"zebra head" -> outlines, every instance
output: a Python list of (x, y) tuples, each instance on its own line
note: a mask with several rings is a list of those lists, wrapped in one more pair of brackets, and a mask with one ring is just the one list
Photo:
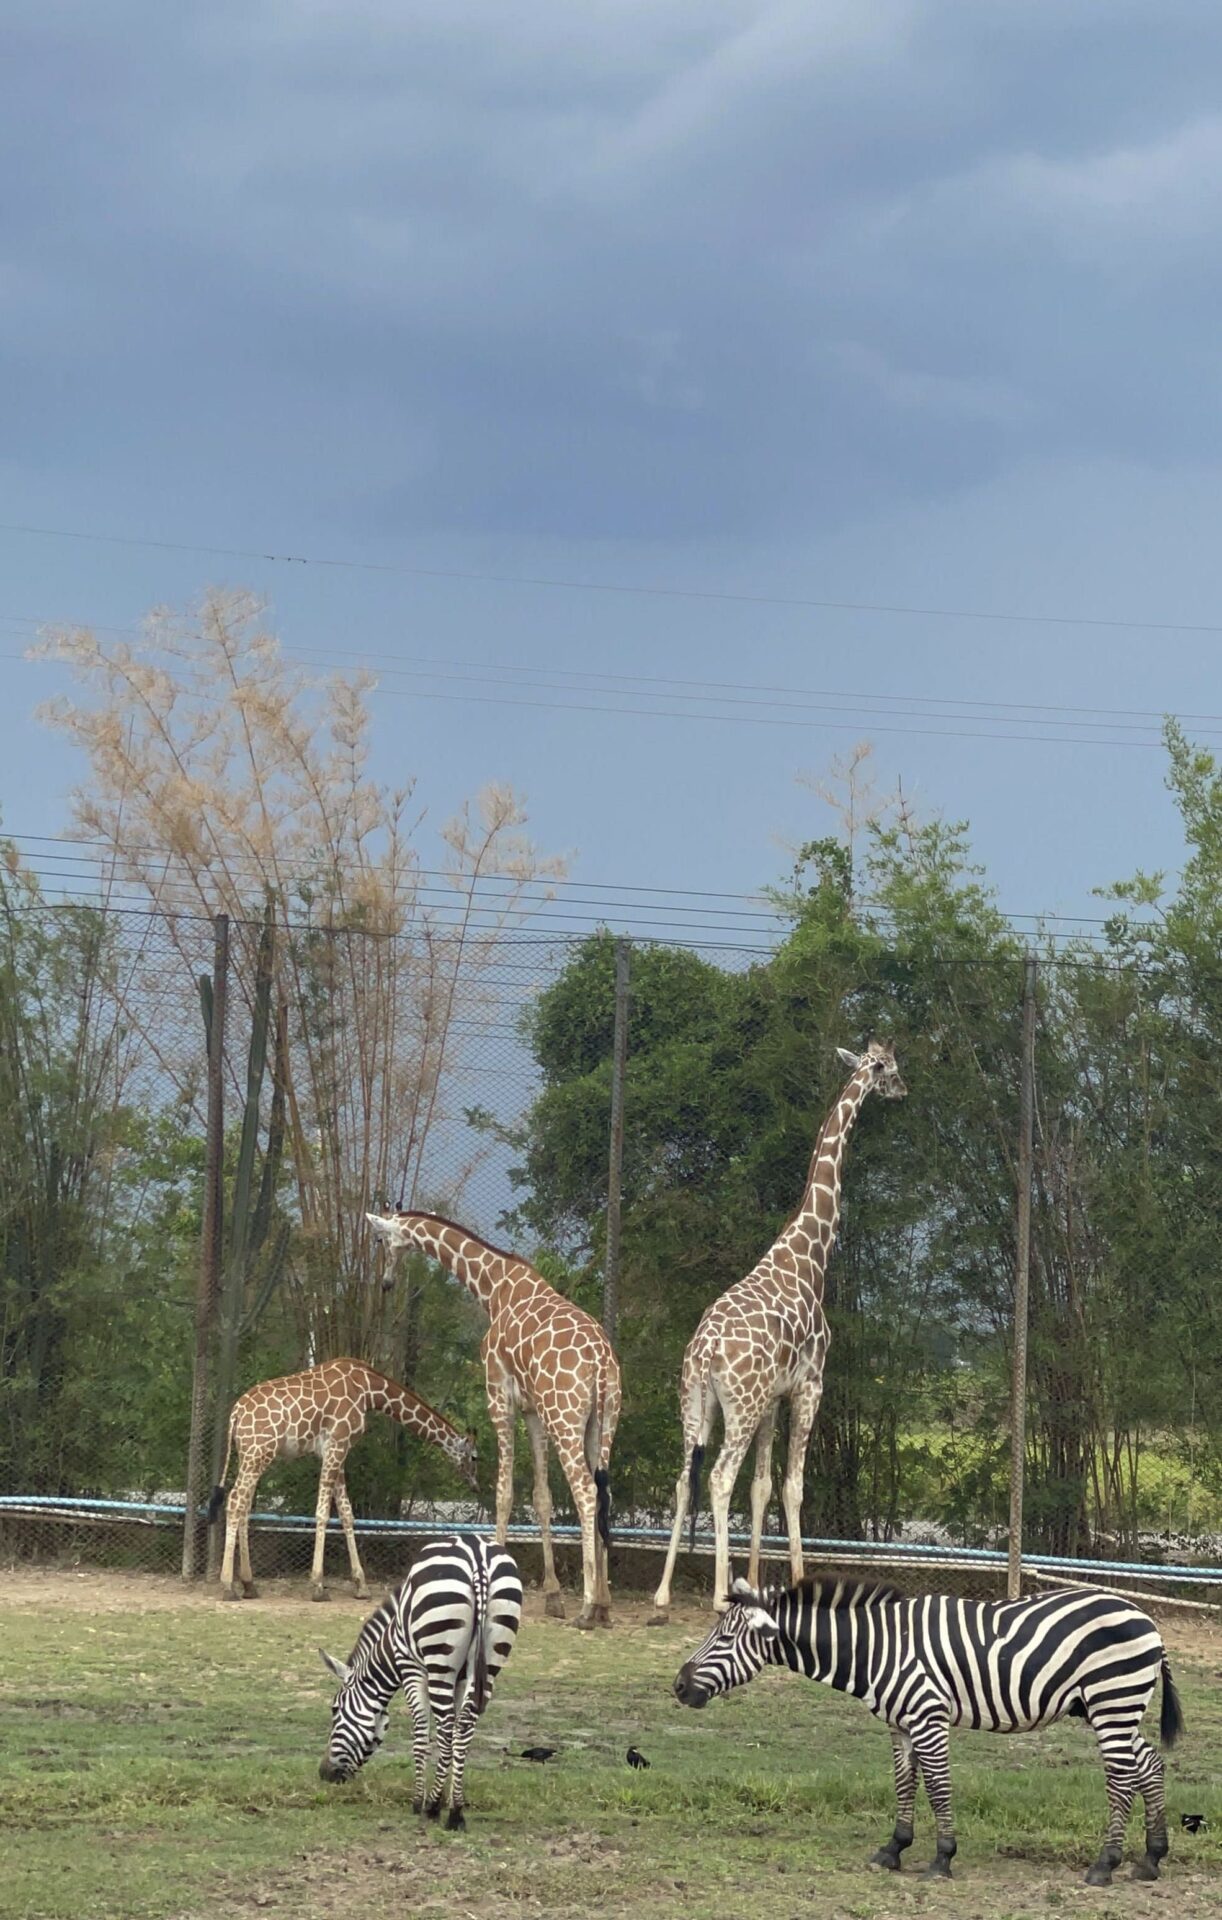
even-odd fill
[(350, 1780), (381, 1745), (385, 1737), (389, 1718), (387, 1699), (371, 1674), (359, 1671), (319, 1649), (324, 1664), (340, 1683), (331, 1705), (331, 1726), (327, 1749), (319, 1769), (320, 1777), (327, 1782), (338, 1783)]
[(672, 1688), (678, 1701), (690, 1707), (703, 1708), (711, 1698), (748, 1681), (772, 1661), (781, 1629), (761, 1594), (740, 1578), (733, 1583), (727, 1608), (707, 1638), (680, 1670)]

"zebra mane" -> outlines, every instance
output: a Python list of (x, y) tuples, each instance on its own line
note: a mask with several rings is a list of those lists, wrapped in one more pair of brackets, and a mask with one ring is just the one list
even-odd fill
[(394, 1595), (388, 1595), (363, 1624), (348, 1659), (347, 1664), (354, 1674), (363, 1672), (375, 1647), (389, 1623), (393, 1612)]
[(796, 1586), (787, 1590), (791, 1594), (809, 1595), (813, 1606), (835, 1611), (853, 1610), (904, 1598), (899, 1589), (889, 1583), (823, 1579), (813, 1577), (805, 1579)]

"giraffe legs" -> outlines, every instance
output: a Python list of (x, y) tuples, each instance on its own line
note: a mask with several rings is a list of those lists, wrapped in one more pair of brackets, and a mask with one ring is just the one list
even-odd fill
[(752, 1587), (759, 1586), (760, 1548), (764, 1521), (771, 1492), (771, 1473), (772, 1451), (776, 1420), (776, 1407), (774, 1403), (765, 1413), (757, 1431), (754, 1475), (751, 1490), (751, 1543), (747, 1578)]
[(583, 1602), (574, 1624), (585, 1631), (597, 1625), (598, 1587), (596, 1552), (596, 1492), (584, 1451), (584, 1436), (571, 1443), (557, 1442), (557, 1452), (574, 1500), (581, 1526), (582, 1546)]
[(551, 1617), (564, 1619), (565, 1611), (559, 1579), (556, 1574), (551, 1530), (552, 1502), (548, 1478), (547, 1437), (538, 1414), (531, 1409), (523, 1409), (534, 1460), (534, 1505), (541, 1534), (544, 1573), (542, 1590), (545, 1597), (545, 1612)]
[[(221, 1598), (228, 1600), (238, 1600), (256, 1595), (252, 1574), (249, 1545), (249, 1518), (259, 1480), (275, 1452), (266, 1455), (252, 1454), (241, 1458), (238, 1475), (227, 1497), (225, 1512), (226, 1528), (220, 1582)], [(238, 1573), (235, 1579), (235, 1555), (238, 1561)]]
[(735, 1425), (732, 1429), (727, 1424), (727, 1432), (717, 1461), (709, 1480), (715, 1533), (715, 1560), (714, 1609), (719, 1612), (726, 1611), (731, 1575), (729, 1545), (729, 1508), (734, 1485), (752, 1438), (753, 1426)]
[(356, 1598), (369, 1598), (369, 1589), (366, 1582), (356, 1543), (353, 1512), (346, 1488), (345, 1480), (341, 1469), (335, 1484), (335, 1501), (339, 1512), (348, 1550), (351, 1571)]
[(329, 1450), (323, 1450), (319, 1490), (316, 1508), (316, 1526), (314, 1555), (311, 1576), (311, 1598), (317, 1601), (327, 1600), (329, 1596), (324, 1581), (324, 1563), (327, 1526), (336, 1485), (341, 1476), (341, 1465), (337, 1464)]
[(487, 1388), (489, 1414), (497, 1436), (498, 1448), (498, 1462), (496, 1496), (496, 1543), (501, 1546), (506, 1546), (513, 1499), (514, 1419), (515, 1408), (512, 1385), (504, 1378), (488, 1373)]
[(823, 1380), (819, 1378), (805, 1380), (791, 1396), (789, 1453), (782, 1493), (789, 1543), (791, 1580), (795, 1584), (802, 1580), (804, 1571), (801, 1528), (801, 1510), (806, 1456), (810, 1437), (821, 1398)]

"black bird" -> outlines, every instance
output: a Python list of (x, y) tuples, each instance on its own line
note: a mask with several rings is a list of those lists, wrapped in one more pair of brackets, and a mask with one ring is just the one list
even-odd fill
[(559, 1750), (541, 1746), (535, 1746), (523, 1750), (519, 1757), (529, 1761), (543, 1763), (550, 1759)]
[(1197, 1813), (1183, 1813), (1181, 1817), (1181, 1825), (1189, 1833), (1194, 1835), (1208, 1831), (1208, 1825), (1204, 1815)]
[(630, 1747), (626, 1756), (628, 1765), (633, 1768), (648, 1770), (651, 1765), (648, 1759), (644, 1756), (634, 1747)]

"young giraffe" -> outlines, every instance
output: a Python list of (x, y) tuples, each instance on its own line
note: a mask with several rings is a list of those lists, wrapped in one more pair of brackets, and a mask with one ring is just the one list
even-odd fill
[[(238, 1474), (228, 1498), (221, 1586), (224, 1599), (255, 1597), (249, 1546), (249, 1518), (259, 1480), (277, 1457), (293, 1458), (308, 1450), (322, 1456), (311, 1589), (314, 1600), (328, 1599), (323, 1579), (326, 1532), (333, 1496), (344, 1530), (357, 1596), (368, 1597), (343, 1472), (344, 1462), (353, 1443), (363, 1434), (368, 1412), (384, 1412), (400, 1424), (437, 1444), (474, 1489), (476, 1452), (475, 1434), (465, 1435), (411, 1391), (360, 1362), (344, 1358), (254, 1385), (235, 1401), (229, 1420), (229, 1443), (222, 1480), (213, 1491), (208, 1510), (210, 1524), (226, 1506), (225, 1480), (235, 1443), (239, 1458)], [(234, 1579), (235, 1546), (240, 1556), (240, 1579)]]
[(367, 1215), (372, 1231), (392, 1249), (413, 1246), (437, 1260), (463, 1284), (488, 1313), (490, 1324), (481, 1347), (490, 1415), (498, 1438), (497, 1543), (505, 1545), (512, 1503), (515, 1414), (520, 1408), (526, 1421), (534, 1458), (534, 1503), (542, 1537), (546, 1612), (563, 1619), (564, 1606), (555, 1570), (551, 1533), (552, 1506), (547, 1473), (547, 1442), (551, 1439), (572, 1492), (582, 1526), (583, 1604), (575, 1624), (582, 1628), (611, 1625), (607, 1554), (609, 1543), (609, 1458), (622, 1400), (619, 1363), (602, 1328), (587, 1314), (555, 1290), (524, 1259), (494, 1247), (444, 1217), (420, 1212), (400, 1212), (387, 1216)]
[(685, 1517), (698, 1496), (699, 1470), (718, 1404), (723, 1413), (724, 1439), (710, 1482), (715, 1534), (715, 1608), (725, 1611), (730, 1582), (729, 1505), (734, 1483), (753, 1436), (756, 1440), (749, 1581), (757, 1587), (762, 1524), (771, 1492), (771, 1458), (777, 1410), (782, 1398), (790, 1398), (790, 1446), (782, 1495), (788, 1531), (793, 1582), (803, 1578), (800, 1519), (806, 1451), (820, 1400), (830, 1332), (822, 1306), (825, 1270), (837, 1229), (844, 1147), (864, 1101), (875, 1089), (891, 1100), (906, 1094), (890, 1045), (872, 1040), (860, 1057), (838, 1047), (839, 1058), (853, 1071), (817, 1138), (800, 1208), (752, 1272), (721, 1295), (705, 1312), (682, 1360), (680, 1394), (684, 1439), (684, 1469), (676, 1485), (676, 1517), (651, 1625), (667, 1623), (673, 1573)]

